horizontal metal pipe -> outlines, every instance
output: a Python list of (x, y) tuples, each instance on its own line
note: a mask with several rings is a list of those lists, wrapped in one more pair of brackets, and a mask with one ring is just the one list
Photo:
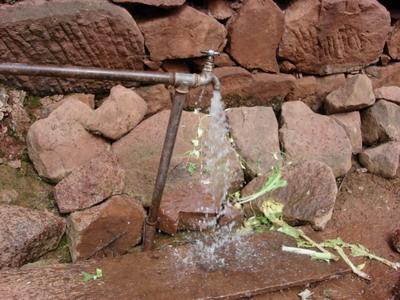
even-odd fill
[(143, 71), (119, 70), (106, 69), (102, 68), (82, 67), (70, 66), (72, 67), (65, 67), (49, 65), (35, 65), (15, 63), (0, 63), (0, 75), (10, 75), (19, 76), (23, 75), (30, 76), (57, 77), (87, 79), (103, 80), (120, 81), (130, 81), (153, 84), (156, 83), (161, 83), (171, 85), (185, 85), (189, 87), (196, 86), (198, 81), (198, 74), (172, 73), (157, 72)]

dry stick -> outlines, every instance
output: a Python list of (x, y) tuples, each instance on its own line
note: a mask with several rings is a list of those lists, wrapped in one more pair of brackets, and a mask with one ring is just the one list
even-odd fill
[(369, 281), (371, 280), (371, 277), (367, 274), (357, 268), (350, 260), (341, 247), (337, 246), (334, 247), (334, 248), (345, 262), (346, 262), (346, 264), (350, 266), (353, 272), (362, 278), (363, 278)]

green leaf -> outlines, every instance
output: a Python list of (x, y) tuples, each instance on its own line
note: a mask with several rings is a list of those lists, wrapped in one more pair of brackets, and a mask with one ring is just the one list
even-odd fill
[(300, 232), (295, 228), (287, 224), (283, 224), (285, 225), (277, 229), (277, 231), (285, 234), (297, 240), (300, 238)]
[(323, 247), (330, 248), (335, 248), (336, 246), (343, 247), (346, 243), (340, 238), (335, 238), (337, 239), (326, 240), (321, 244)]
[(195, 164), (191, 162), (189, 162), (186, 167), (186, 169), (190, 176), (191, 176), (196, 172), (197, 168), (196, 164)]
[(267, 193), (282, 187), (284, 187), (287, 185), (287, 181), (283, 179), (282, 180), (281, 172), (279, 168), (274, 168), (271, 175), (268, 177), (266, 181), (260, 189), (260, 190), (253, 194), (242, 198), (238, 200), (238, 203), (242, 203), (241, 204), (249, 202), (254, 200), (262, 196)]
[(319, 260), (327, 262), (330, 262), (331, 258), (332, 260), (332, 255), (328, 253), (318, 252), (319, 253), (315, 253), (311, 258), (314, 260)]
[(96, 280), (100, 278), (102, 278), (103, 274), (102, 275), (102, 270), (100, 268), (96, 268), (96, 272), (97, 273), (93, 274), (83, 271), (81, 273), (83, 276), (82, 282), (87, 282), (92, 280)]

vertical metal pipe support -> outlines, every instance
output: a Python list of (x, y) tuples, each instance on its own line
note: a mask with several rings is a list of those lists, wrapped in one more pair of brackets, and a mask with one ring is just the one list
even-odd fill
[(158, 170), (155, 186), (152, 197), (152, 201), (149, 214), (145, 221), (144, 230), (144, 238), (143, 251), (153, 250), (156, 228), (158, 221), (158, 214), (163, 193), (166, 182), (168, 172), (171, 159), (173, 152), (177, 134), (185, 101), (189, 90), (187, 86), (180, 86), (175, 90), (175, 94), (170, 114), (169, 121), (163, 147)]

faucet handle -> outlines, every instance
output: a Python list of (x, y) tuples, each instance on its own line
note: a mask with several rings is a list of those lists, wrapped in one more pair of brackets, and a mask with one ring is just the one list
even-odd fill
[(217, 51), (210, 49), (208, 50), (201, 51), (201, 53), (207, 55), (205, 56), (212, 57), (219, 56), (221, 53)]

